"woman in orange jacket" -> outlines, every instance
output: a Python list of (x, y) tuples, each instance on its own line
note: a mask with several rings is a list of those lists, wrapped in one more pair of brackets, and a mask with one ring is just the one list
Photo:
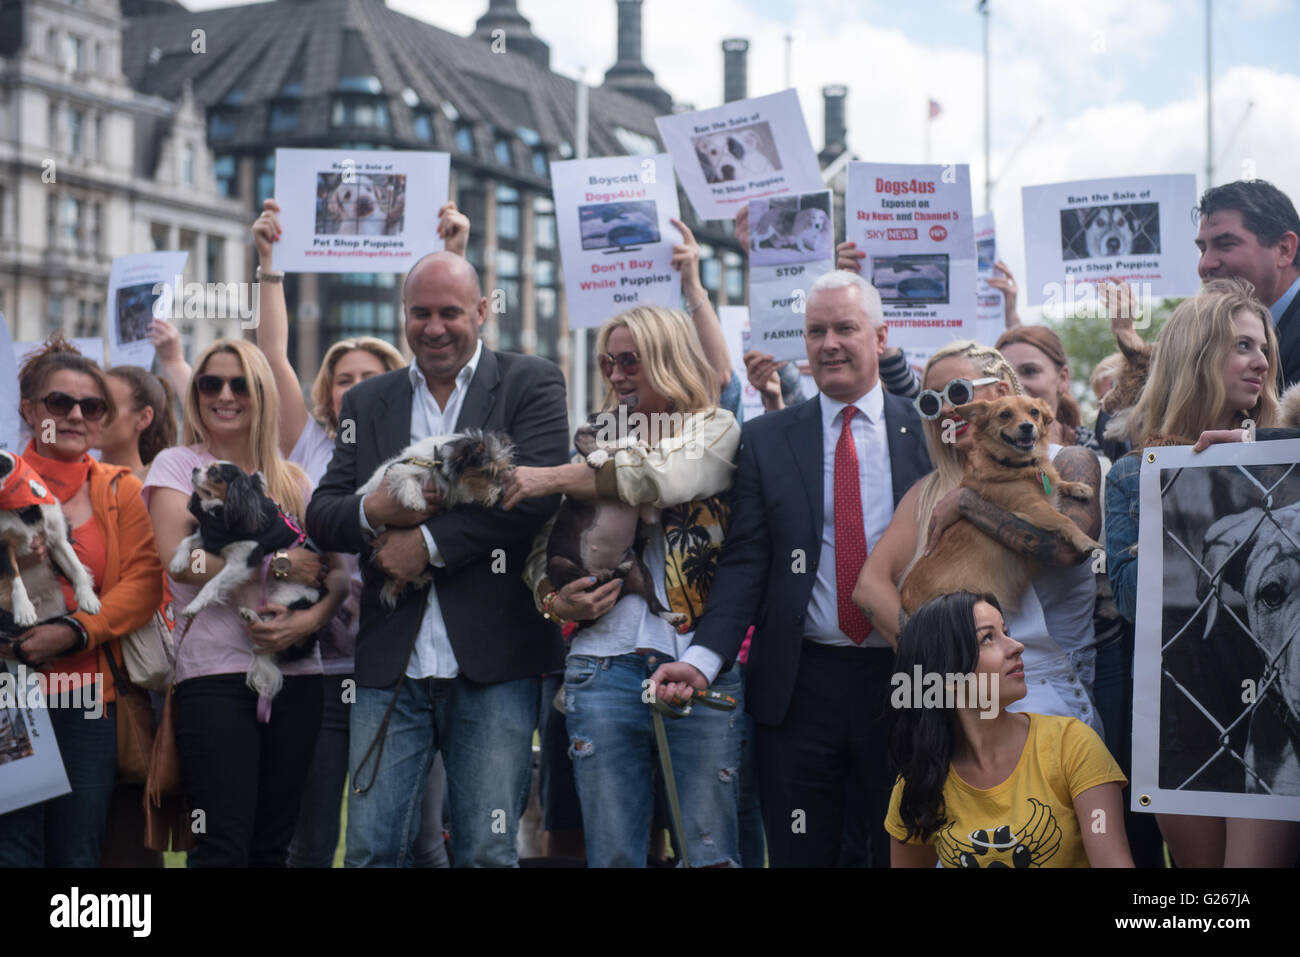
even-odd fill
[[(49, 695), (49, 713), (72, 791), (67, 795), (0, 816), (0, 866), (97, 867), (109, 804), (117, 774), (115, 695), (108, 655), (122, 668), (119, 638), (144, 625), (162, 602), (162, 569), (139, 481), (128, 468), (101, 464), (86, 454), (98, 442), (100, 425), (111, 422), (116, 411), (101, 369), (57, 335), (24, 363), (19, 376), (22, 415), (34, 436), (21, 458), (36, 471), (62, 506), (76, 555), (90, 572), (102, 607), (96, 615), (81, 610), (44, 622), (0, 644), (0, 656), (42, 672), (52, 690), (77, 689)], [(68, 608), (77, 607), (70, 587), (63, 585)]]

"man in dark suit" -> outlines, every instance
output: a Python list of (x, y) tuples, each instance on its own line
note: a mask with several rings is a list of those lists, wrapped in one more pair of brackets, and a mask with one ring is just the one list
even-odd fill
[(888, 844), (882, 827), (890, 790), (882, 716), (895, 654), (850, 600), (859, 571), (907, 488), (930, 470), (919, 417), (909, 402), (883, 392), (877, 366), (888, 341), (879, 294), (857, 274), (839, 270), (816, 281), (806, 300), (805, 327), (808, 358), (821, 394), (814, 400), (745, 423), (733, 489), (733, 514), (706, 610), (691, 645), (680, 661), (663, 666), (653, 675), (661, 698), (674, 698), (692, 688), (701, 689), (737, 652), (751, 623), (756, 625), (749, 656), (745, 702), (758, 724), (756, 763), (770, 861), (773, 866), (836, 866), (842, 849), (845, 779), (854, 774), (867, 797), (873, 864), (888, 866)]
[(1232, 182), (1206, 190), (1199, 205), (1200, 223), (1196, 244), (1201, 253), (1198, 268), (1201, 278), (1241, 278), (1253, 283), (1256, 298), (1268, 306), (1276, 326), (1280, 352), (1279, 381), (1280, 390), (1300, 380), (1300, 217), (1290, 199), (1276, 187), (1262, 180)]
[[(509, 511), (468, 507), (441, 511), (432, 492), (428, 509), (413, 512), (397, 504), (383, 486), (365, 497), (355, 494), (380, 464), (418, 439), (474, 428), (508, 433), (516, 445), (515, 463), (542, 467), (566, 463), (569, 442), (564, 382), (557, 367), (543, 359), (488, 350), (478, 340), (487, 307), (474, 267), (457, 255), (438, 252), (414, 265), (403, 286), (405, 332), (415, 358), (410, 367), (366, 380), (346, 392), (341, 410), (339, 438), (328, 470), (311, 500), (306, 519), (308, 533), (326, 551), (362, 553), (365, 576), (356, 658), (356, 699), (351, 708), (347, 866), (400, 866), (409, 864), (427, 772), (436, 750), (443, 751), (452, 810), (452, 855), (457, 866), (510, 866), (516, 863), (516, 833), (530, 783), (532, 735), (538, 715), (540, 676), (563, 665), (559, 631), (539, 616), (520, 575), (534, 536), (558, 505), (558, 497), (531, 500)], [(378, 599), (385, 574), (403, 585), (431, 569), (433, 587), (405, 590), (391, 612)]]

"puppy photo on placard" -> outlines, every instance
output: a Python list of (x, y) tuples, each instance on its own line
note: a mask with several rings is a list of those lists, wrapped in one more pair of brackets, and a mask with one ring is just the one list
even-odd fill
[(750, 262), (754, 267), (832, 259), (833, 229), (830, 209), (831, 198), (827, 191), (798, 196), (779, 197), (768, 200), (754, 200), (751, 207), (750, 246)]
[(691, 137), (698, 161), (707, 183), (740, 182), (759, 178), (780, 171), (782, 166), (769, 123), (764, 121), (727, 130)]
[(1062, 209), (1060, 213), (1062, 259), (1066, 261), (1091, 258), (1101, 258), (1156, 254), (1160, 253), (1159, 203), (1137, 203), (1135, 204), (1103, 205)]
[(406, 182), (405, 174), (375, 175), (330, 172), (317, 174), (315, 234), (348, 235), (397, 235), (403, 231)]

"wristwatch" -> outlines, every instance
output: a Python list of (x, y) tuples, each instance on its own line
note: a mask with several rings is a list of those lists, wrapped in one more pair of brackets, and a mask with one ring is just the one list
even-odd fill
[(288, 554), (287, 550), (282, 549), (275, 552), (271, 562), (271, 569), (274, 576), (278, 580), (286, 580), (292, 567), (292, 562)]
[(260, 264), (256, 267), (255, 276), (255, 282), (262, 282), (279, 283), (283, 281), (285, 275), (283, 271), (263, 271)]

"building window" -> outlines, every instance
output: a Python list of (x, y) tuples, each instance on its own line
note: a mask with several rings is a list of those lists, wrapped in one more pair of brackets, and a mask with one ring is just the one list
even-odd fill
[(297, 128), (299, 116), (299, 103), (294, 100), (278, 100), (271, 104), (269, 113), (268, 130), (270, 134), (281, 134), (291, 132)]
[(61, 220), (60, 226), (64, 244), (71, 247), (79, 245), (84, 234), (83, 227), (84, 203), (80, 200), (70, 197), (64, 197), (62, 201)]
[(51, 103), (48, 110), (48, 146), (53, 150), (60, 151), (59, 112), (59, 107), (55, 104)]
[(85, 72), (85, 42), (82, 38), (69, 35), (64, 35), (64, 68), (79, 73)]
[(184, 185), (193, 186), (195, 182), (195, 168), (196, 152), (192, 143), (185, 143), (182, 148), (181, 176), (181, 180)]
[(549, 178), (549, 169), (547, 156), (545, 150), (541, 148), (535, 148), (532, 153), (532, 165), (534, 173), (541, 178)]
[(151, 223), (150, 230), (151, 241), (154, 251), (167, 251), (169, 246), (170, 229), (166, 224), (156, 223)]
[(103, 309), (98, 303), (90, 300), (78, 300), (78, 313), (73, 332), (74, 337), (90, 337), (100, 334), (100, 328)]
[[(467, 171), (461, 170), (457, 177), (457, 204), (462, 213), (469, 218), (471, 223), (482, 223), (486, 214), (486, 196), (482, 181)], [(484, 230), (471, 229), (465, 258), (478, 269), (483, 268)]]
[(701, 278), (702, 283), (710, 293), (715, 293), (719, 290), (721, 283), (721, 263), (716, 257), (713, 247), (705, 244), (701, 244), (700, 258)]
[(275, 152), (269, 152), (260, 157), (257, 164), (255, 194), (253, 198), (256, 207), (260, 212), (260, 205), (264, 199), (274, 195), (275, 181)]
[(104, 212), (103, 203), (95, 202), (91, 208), (91, 249), (97, 254), (103, 254)]
[(46, 50), (47, 56), (51, 62), (59, 63), (59, 35), (56, 29), (52, 27), (48, 29), (46, 36)]
[(69, 151), (73, 154), (79, 156), (83, 154), (85, 145), (84, 137), (85, 123), (85, 115), (82, 111), (69, 108), (67, 112), (67, 119)]
[(494, 156), (498, 164), (505, 166), (513, 166), (513, 161), (512, 152), (510, 142), (506, 137), (496, 137), (494, 144)]
[(7, 200), (7, 194), (5, 186), (0, 185), (0, 238), (6, 237), (8, 233)]
[(518, 240), (520, 235), (520, 223), (519, 192), (513, 188), (501, 186), (496, 190), (497, 208), (497, 239)]
[(536, 199), (534, 203), (534, 238), (536, 247), (540, 250), (550, 250), (556, 247), (557, 237), (553, 202), (548, 199)]
[(331, 123), (333, 127), (357, 127), (389, 129), (390, 121), (386, 101), (381, 97), (350, 94), (336, 97), (333, 104)]
[(236, 110), (220, 107), (210, 109), (208, 116), (208, 138), (214, 140), (228, 139), (234, 136), (237, 130), (238, 114)]
[(734, 304), (743, 304), (745, 297), (745, 280), (743, 258), (733, 251), (726, 251), (723, 256), (723, 263), (726, 268), (725, 277), (725, 287), (727, 302)]
[(220, 237), (208, 236), (206, 242), (206, 259), (207, 281), (212, 282), (223, 281), (224, 257), (225, 240)]
[(472, 129), (468, 124), (461, 123), (456, 126), (455, 137), (456, 146), (459, 152), (469, 155), (474, 155), (475, 151), (474, 139)]
[(235, 156), (228, 153), (214, 157), (214, 174), (218, 193), (223, 196), (232, 197), (237, 195), (237, 169)]
[(107, 155), (108, 145), (105, 140), (104, 131), (104, 119), (101, 113), (94, 114), (94, 149), (102, 160)]
[(56, 329), (62, 327), (63, 313), (63, 299), (60, 297), (51, 297), (48, 302), (48, 307), (49, 319), (51, 323)]
[(428, 110), (416, 110), (413, 115), (413, 126), (416, 137), (424, 141), (429, 142), (433, 141), (433, 128), (431, 116)]

